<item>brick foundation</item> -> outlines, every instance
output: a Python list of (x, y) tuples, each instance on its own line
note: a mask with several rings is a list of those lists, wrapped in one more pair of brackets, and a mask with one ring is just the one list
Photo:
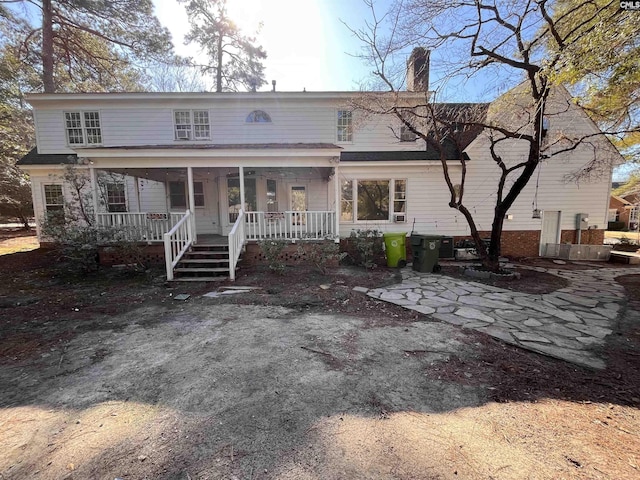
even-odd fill
[[(307, 255), (306, 251), (318, 242), (301, 242), (293, 244), (292, 243), (285, 246), (278, 259), (286, 265), (292, 266), (304, 264), (308, 263)], [(251, 266), (260, 265), (265, 265), (266, 261), (265, 257), (260, 248), (260, 244), (251, 242), (246, 245), (246, 249), (242, 257), (242, 264)], [(326, 264), (327, 267), (338, 267), (338, 261), (334, 259)]]
[[(508, 231), (506, 230), (502, 232), (501, 251), (501, 255), (514, 258), (523, 257), (535, 257), (539, 255), (540, 231)], [(586, 230), (582, 232), (581, 244), (602, 245), (604, 241), (604, 230)], [(577, 232), (573, 230), (562, 230), (560, 243), (577, 243)], [(479, 235), (483, 238), (488, 238), (492, 235), (490, 231), (481, 231)], [(455, 242), (465, 239), (471, 239), (470, 235), (462, 237), (454, 237)]]
[[(501, 254), (505, 256), (516, 258), (521, 257), (537, 257), (539, 252), (540, 231), (503, 231), (502, 237)], [(296, 265), (306, 263), (307, 259), (304, 250), (309, 243), (288, 244), (283, 251), (280, 258), (285, 265)], [(108, 247), (100, 247), (99, 252), (100, 265), (109, 266), (121, 264), (133, 263), (133, 259), (127, 258), (115, 249)], [(147, 265), (163, 265), (165, 261), (164, 256), (164, 246), (159, 244), (141, 246), (143, 251), (142, 256)], [(265, 264), (265, 259), (257, 243), (248, 243), (242, 261), (246, 265), (254, 265)], [(581, 244), (602, 245), (604, 240), (604, 230), (584, 230), (581, 239)], [(562, 230), (561, 235), (561, 243), (577, 243), (577, 232), (573, 230)], [(355, 255), (354, 248), (350, 243), (348, 238), (341, 238), (340, 243), (340, 251)], [(380, 248), (374, 262), (381, 266), (386, 266), (386, 260), (383, 252)], [(406, 246), (407, 260), (412, 259), (411, 243), (407, 237)], [(480, 231), (481, 238), (490, 238), (491, 231)], [(471, 239), (471, 236), (455, 236), (454, 243), (464, 239)], [(330, 266), (337, 266), (335, 260)], [(300, 254), (299, 245), (303, 250)]]
[[(105, 246), (99, 248), (98, 254), (99, 256), (99, 263), (105, 266), (109, 266), (135, 263), (136, 259), (124, 255), (116, 249), (112, 247)], [(147, 266), (156, 265), (164, 265), (165, 261), (164, 249), (164, 245), (157, 244), (155, 245), (141, 245), (141, 255), (140, 255)]]
[[(597, 245), (602, 245), (604, 242), (604, 230), (582, 230), (581, 237), (580, 244)], [(577, 231), (573, 230), (563, 230), (561, 233), (561, 243), (568, 243), (577, 244)]]

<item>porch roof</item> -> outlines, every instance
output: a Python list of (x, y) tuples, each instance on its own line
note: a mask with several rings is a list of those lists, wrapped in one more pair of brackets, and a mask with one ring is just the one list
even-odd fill
[(255, 144), (251, 143), (239, 144), (193, 144), (188, 144), (147, 145), (121, 146), (97, 147), (76, 148), (78, 150), (86, 151), (103, 150), (146, 150), (150, 149), (155, 150), (248, 150), (260, 150), (265, 149), (269, 150), (278, 149), (331, 149), (342, 150), (342, 148), (334, 144), (328, 143), (271, 143)]
[(273, 143), (251, 144), (189, 144), (146, 145), (120, 146), (76, 147), (75, 150), (79, 156), (84, 156), (92, 158), (158, 158), (183, 158), (187, 157), (198, 158), (278, 157), (338, 157), (342, 148), (330, 143)]
[[(440, 153), (433, 149), (426, 149), (428, 150), (412, 151), (344, 151), (340, 153), (340, 162), (368, 162), (423, 161), (440, 161)], [(446, 160), (460, 160), (461, 156), (457, 149), (453, 148), (445, 148), (445, 152)], [(468, 160), (470, 159), (464, 151), (461, 158)]]
[(17, 163), (18, 166), (33, 165), (50, 165), (73, 164), (77, 163), (77, 154), (41, 154), (37, 152), (37, 148), (35, 146), (33, 149), (20, 159)]

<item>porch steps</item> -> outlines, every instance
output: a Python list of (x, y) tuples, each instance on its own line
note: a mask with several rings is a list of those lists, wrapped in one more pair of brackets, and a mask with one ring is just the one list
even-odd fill
[(195, 244), (184, 255), (174, 269), (174, 281), (219, 281), (228, 276), (229, 270), (229, 253), (228, 245), (224, 244)]

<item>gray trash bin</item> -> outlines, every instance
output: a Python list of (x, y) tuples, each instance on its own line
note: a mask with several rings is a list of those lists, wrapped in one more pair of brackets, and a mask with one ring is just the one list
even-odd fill
[(442, 236), (434, 235), (411, 234), (411, 245), (413, 253), (413, 270), (420, 272), (427, 273), (435, 272), (441, 270), (438, 264), (440, 244)]

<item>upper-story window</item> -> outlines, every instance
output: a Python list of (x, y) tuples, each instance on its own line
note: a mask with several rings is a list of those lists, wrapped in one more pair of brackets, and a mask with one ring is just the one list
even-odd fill
[(270, 115), (266, 112), (262, 110), (254, 110), (247, 116), (245, 122), (248, 123), (271, 123), (272, 121)]
[(208, 110), (179, 110), (174, 112), (174, 127), (176, 140), (206, 140), (210, 139), (210, 129), (209, 114)]
[(352, 111), (347, 110), (338, 110), (337, 115), (337, 142), (353, 142)]
[(68, 145), (72, 146), (93, 145), (100, 145), (102, 142), (100, 116), (98, 111), (76, 111), (74, 112), (65, 112), (65, 124), (67, 140)]

